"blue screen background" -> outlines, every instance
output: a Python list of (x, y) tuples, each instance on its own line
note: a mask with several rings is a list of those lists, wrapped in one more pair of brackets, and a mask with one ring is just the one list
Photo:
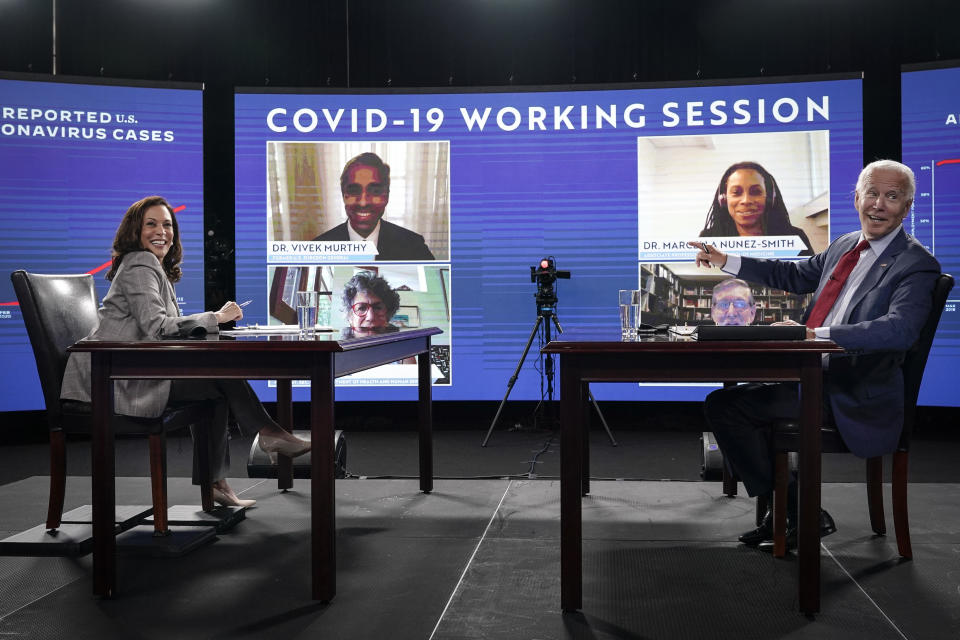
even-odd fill
[[(0, 386), (3, 390), (0, 411), (43, 409), (44, 405), (36, 366), (9, 274), (18, 269), (41, 273), (84, 273), (93, 271), (99, 297), (105, 295), (109, 284), (104, 277), (116, 228), (129, 205), (146, 195), (161, 194), (176, 208), (184, 252), (184, 278), (175, 286), (185, 314), (204, 310), (202, 92), (198, 89), (177, 89), (0, 79), (0, 248)], [(75, 138), (59, 136), (58, 126), (94, 130), (102, 127), (105, 139), (85, 139), (79, 130)], [(62, 110), (94, 113), (95, 123), (66, 122), (58, 113)], [(20, 108), (58, 111), (32, 120), (20, 118)], [(160, 141), (127, 140), (132, 130), (134, 136), (158, 136)], [(30, 125), (30, 135), (20, 135), (17, 125)], [(36, 126), (43, 127), (43, 135), (37, 135)], [(163, 141), (167, 131), (173, 141)]]
[[(916, 176), (917, 188), (912, 214), (904, 223), (908, 231), (916, 236), (938, 259), (944, 272), (958, 277), (960, 273), (960, 123), (960, 67), (906, 72), (902, 73), (902, 161), (912, 168)], [(960, 293), (956, 287), (948, 299), (925, 371), (919, 402), (927, 405), (960, 406), (954, 377), (960, 357), (960, 314), (957, 309)]]
[[(451, 348), (452, 386), (434, 388), (436, 400), (501, 400), (537, 317), (529, 268), (546, 256), (555, 256), (557, 268), (573, 272), (572, 280), (557, 280), (558, 316), (564, 328), (617, 327), (616, 290), (637, 287), (638, 241), (637, 137), (674, 136), (829, 129), (830, 147), (830, 238), (860, 228), (851, 193), (862, 163), (862, 104), (860, 79), (803, 82), (601, 90), (482, 93), (238, 93), (235, 97), (236, 155), (236, 276), (238, 299), (254, 299), (245, 316), (251, 322), (266, 322), (266, 141), (450, 140), (451, 280), (452, 309)], [(571, 104), (575, 130), (555, 129), (549, 116), (546, 131), (528, 131), (527, 121), (511, 132), (491, 125), (499, 108), (510, 106), (525, 115), (530, 106), (542, 106), (548, 113)], [(591, 386), (597, 399), (695, 400), (704, 397), (707, 386), (641, 387), (622, 383)], [(807, 96), (829, 96), (829, 120), (779, 122), (769, 114), (772, 103), (787, 96), (804, 106)], [(535, 342), (509, 398), (531, 400), (541, 398)], [(291, 125), (295, 111), (306, 108), (313, 111), (346, 109), (340, 125), (333, 131), (322, 119), (314, 131), (300, 132)], [(337, 399), (413, 399), (414, 388), (339, 389)], [(618, 126), (594, 127), (592, 105), (618, 105)], [(492, 108), (486, 129), (469, 131), (459, 111)], [(379, 109), (387, 115), (388, 125), (380, 132), (364, 132), (364, 109)], [(625, 127), (622, 116), (626, 106), (643, 103), (644, 127)], [(732, 103), (749, 99), (754, 116), (747, 124), (734, 124)], [(723, 100), (729, 116), (725, 125), (710, 124), (709, 104)], [(267, 127), (267, 113), (278, 108), (286, 109), (284, 133)], [(437, 131), (429, 132), (423, 117), (429, 108), (441, 109), (445, 118)], [(684, 103), (703, 102), (700, 121), (688, 123)], [(678, 102), (679, 123), (664, 117), (663, 104)], [(591, 123), (580, 129), (579, 105), (591, 105)], [(360, 109), (358, 131), (349, 128), (349, 109)], [(420, 132), (412, 131), (411, 108), (420, 110)], [(640, 216), (670, 216), (668, 205), (663, 210), (638, 212)], [(757, 122), (756, 106), (762, 100), (766, 106), (765, 122)], [(260, 383), (261, 397), (273, 398), (273, 391)], [(305, 390), (295, 389), (295, 399), (306, 400)]]

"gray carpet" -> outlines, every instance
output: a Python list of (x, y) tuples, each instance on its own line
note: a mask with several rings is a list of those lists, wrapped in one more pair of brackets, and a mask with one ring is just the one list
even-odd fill
[[(91, 596), (90, 558), (0, 558), (0, 636), (38, 638), (439, 638), (871, 638), (955, 638), (960, 612), (956, 558), (960, 550), (960, 516), (955, 507), (956, 483), (912, 484), (910, 498), (915, 561), (898, 563), (893, 537), (875, 538), (869, 531), (863, 485), (825, 483), (822, 502), (838, 518), (839, 532), (824, 540), (822, 612), (812, 621), (796, 610), (796, 563), (737, 546), (734, 536), (752, 524), (752, 500), (720, 497), (718, 483), (682, 482), (595, 481), (584, 503), (584, 609), (578, 614), (559, 612), (559, 483), (551, 480), (437, 480), (434, 494), (420, 494), (415, 480), (337, 480), (337, 598), (327, 606), (309, 600), (307, 483), (299, 480), (294, 491), (279, 494), (272, 482), (237, 478), (232, 484), (259, 502), (246, 519), (212, 543), (178, 559), (124, 555), (118, 561), (119, 596), (107, 602)], [(0, 486), (0, 530), (21, 530), (42, 521), (48, 479), (40, 476)], [(149, 494), (146, 478), (119, 478), (117, 484), (118, 503), (143, 501)], [(183, 478), (170, 478), (170, 503), (196, 501), (195, 489)], [(90, 496), (88, 479), (70, 478), (67, 507), (81, 504)]]
[[(494, 431), (486, 448), (480, 446), (486, 430), (438, 430), (434, 434), (435, 476), (439, 478), (526, 478), (533, 474), (540, 478), (557, 478), (559, 474), (559, 436), (548, 430)], [(591, 476), (600, 479), (646, 479), (699, 480), (702, 457), (699, 432), (687, 430), (647, 430), (612, 426), (619, 447), (613, 447), (599, 426), (591, 432)], [(347, 469), (352, 475), (370, 478), (414, 478), (419, 474), (416, 431), (407, 430), (349, 431), (345, 433), (348, 448)], [(911, 483), (934, 482), (960, 483), (960, 438), (954, 437), (915, 437), (911, 450), (910, 477)], [(36, 444), (0, 445), (0, 485), (44, 473), (49, 467), (49, 448), (41, 442)], [(116, 472), (118, 476), (146, 476), (149, 472), (147, 442), (141, 438), (119, 438), (116, 442)], [(862, 482), (865, 476), (864, 462), (850, 455), (824, 455), (823, 460), (823, 482)], [(188, 435), (175, 434), (168, 437), (168, 475), (187, 477), (191, 470), (192, 444)], [(89, 476), (90, 440), (76, 439), (68, 443), (68, 475)], [(250, 439), (237, 436), (231, 442), (231, 477), (246, 477)]]

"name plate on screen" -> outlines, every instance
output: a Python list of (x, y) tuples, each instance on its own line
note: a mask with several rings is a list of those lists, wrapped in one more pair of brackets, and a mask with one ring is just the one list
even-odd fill
[[(787, 236), (746, 236), (693, 238), (693, 240), (705, 242), (723, 252), (753, 257), (768, 258), (785, 258), (796, 257), (807, 248), (799, 236), (791, 235)], [(639, 239), (639, 261), (644, 262), (666, 262), (680, 260), (692, 260), (697, 250), (686, 244), (692, 238), (661, 238)]]
[(267, 243), (267, 263), (286, 264), (347, 263), (359, 263), (372, 261), (378, 253), (376, 246), (373, 242), (365, 241), (272, 241)]

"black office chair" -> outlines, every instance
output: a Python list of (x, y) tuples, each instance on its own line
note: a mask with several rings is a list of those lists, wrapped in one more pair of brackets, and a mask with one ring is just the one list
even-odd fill
[[(892, 457), (892, 500), (894, 523), (899, 554), (906, 559), (912, 559), (907, 506), (908, 452), (914, 425), (917, 401), (924, 370), (936, 330), (949, 293), (954, 285), (954, 278), (948, 274), (941, 274), (935, 284), (931, 310), (916, 342), (906, 354), (902, 367), (905, 389), (903, 430), (898, 446)], [(799, 450), (799, 423), (794, 420), (785, 420), (775, 425), (773, 443), (775, 452), (774, 529), (774, 556), (785, 555), (786, 488), (789, 473), (787, 452)], [(884, 535), (886, 531), (882, 492), (883, 458), (878, 456), (866, 460), (866, 478), (868, 505), (872, 530), (879, 535)], [(835, 426), (828, 424), (821, 428), (823, 453), (845, 453), (849, 451)]]
[[(91, 405), (85, 403), (60, 399), (61, 385), (68, 357), (67, 347), (90, 334), (97, 324), (98, 303), (92, 275), (54, 275), (32, 274), (18, 269), (11, 277), (34, 353), (45, 401), (50, 432), (51, 454), (50, 489), (46, 529), (53, 531), (60, 526), (65, 496), (66, 472), (66, 433), (90, 434), (92, 427)], [(208, 424), (213, 420), (217, 404), (213, 401), (203, 401), (169, 407), (159, 418), (140, 418), (116, 414), (112, 423), (116, 434), (145, 434), (149, 436), (152, 496), (155, 533), (162, 534), (168, 532), (165, 431), (177, 428), (194, 426), (194, 435), (199, 448), (202, 507), (209, 512), (213, 507), (209, 460)]]

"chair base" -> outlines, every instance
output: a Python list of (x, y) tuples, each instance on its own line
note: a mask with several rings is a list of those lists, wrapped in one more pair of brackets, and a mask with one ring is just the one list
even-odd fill
[[(148, 505), (115, 505), (115, 522), (122, 531), (137, 525), (146, 517), (152, 513), (152, 507)], [(92, 524), (92, 505), (86, 504), (64, 513), (61, 518), (62, 523), (79, 524)]]
[[(116, 510), (115, 525), (117, 548), (122, 553), (163, 557), (178, 557), (214, 540), (217, 534), (227, 531), (245, 518), (246, 508), (218, 506), (210, 512), (204, 512), (199, 505), (176, 505), (168, 509), (168, 535), (156, 535), (151, 507), (143, 505), (117, 505)], [(78, 557), (92, 552), (92, 505), (84, 505), (63, 514), (62, 522), (56, 530), (49, 530), (42, 524), (0, 541), (0, 556), (41, 556)]]
[[(76, 557), (86, 555), (92, 551), (92, 505), (83, 505), (63, 514), (60, 525), (55, 530), (49, 530), (44, 523), (0, 541), (0, 556), (49, 556)], [(115, 525), (117, 534), (141, 523), (145, 517), (151, 513), (152, 507), (143, 505), (117, 505), (115, 509)]]
[(118, 535), (116, 539), (116, 546), (118, 554), (156, 557), (177, 557), (182, 556), (202, 546), (212, 542), (216, 539), (216, 528), (209, 526), (169, 526), (168, 535), (156, 536), (153, 525), (139, 525)]
[[(907, 501), (908, 469), (908, 452), (898, 451), (893, 454), (893, 474), (891, 485), (895, 532), (899, 554), (905, 559), (912, 560), (912, 550), (909, 527)], [(774, 539), (773, 556), (782, 557), (786, 550), (785, 538), (786, 528), (786, 490), (788, 479), (787, 453), (783, 451), (777, 451), (775, 455), (774, 526)], [(883, 503), (883, 457), (867, 458), (866, 471), (867, 499), (871, 528), (876, 535), (886, 535), (886, 528)]]
[(62, 523), (59, 529), (49, 533), (44, 523), (0, 541), (0, 556), (10, 556), (79, 557), (90, 553), (93, 547), (92, 528), (91, 524), (77, 523)]
[[(200, 505), (173, 505), (167, 510), (167, 521), (170, 526), (202, 526), (213, 527), (218, 535), (224, 533), (246, 518), (245, 517), (247, 508), (243, 507), (223, 506), (217, 506), (208, 512), (204, 511)], [(154, 522), (152, 514), (144, 519), (143, 523), (152, 526)]]

